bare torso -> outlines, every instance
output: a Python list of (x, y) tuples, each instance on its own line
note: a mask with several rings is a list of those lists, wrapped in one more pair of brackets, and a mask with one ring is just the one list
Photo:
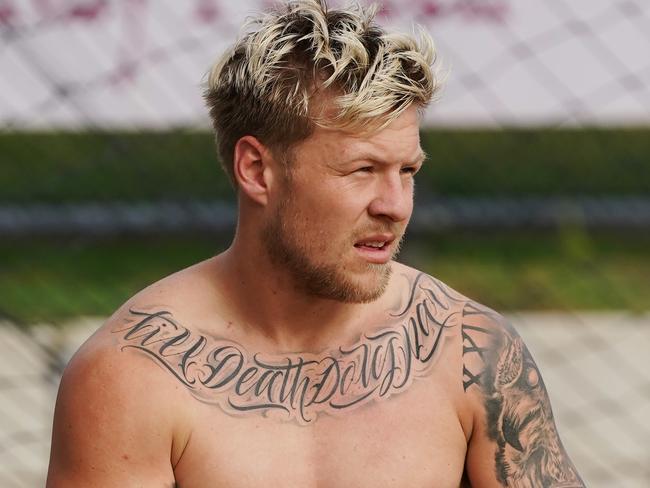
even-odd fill
[[(303, 350), (280, 346), (237, 316), (214, 286), (214, 269), (209, 260), (155, 284), (128, 301), (75, 355), (64, 376), (58, 397), (48, 486), (240, 487), (272, 486), (301, 487), (459, 487), (470, 481), (477, 486), (542, 486), (573, 487), (584, 486), (563, 449), (553, 423), (551, 409), (541, 377), (522, 341), (498, 314), (463, 297), (430, 276), (396, 263), (387, 293), (346, 326)], [(305, 327), (318, 327), (316, 316)]]
[(408, 392), (385, 401), (378, 402), (335, 417), (324, 416), (308, 426), (250, 415), (234, 419), (208, 405), (199, 406), (193, 414), (194, 429), (182, 457), (174, 469), (176, 480), (183, 487), (223, 486), (234, 487), (281, 486), (294, 487), (337, 487), (344, 486), (367, 487), (385, 486), (400, 487), (458, 487), (463, 469), (466, 446), (466, 440), (453, 405), (447, 395), (438, 388), (427, 388), (436, 382), (434, 378), (411, 386)]
[[(228, 319), (205, 321), (213, 315), (202, 310), (200, 291), (188, 294), (175, 284), (176, 295), (189, 296), (185, 307), (178, 298), (167, 299), (167, 286), (140, 295), (96, 336), (96, 341), (110, 342), (125, 364), (138, 356), (160, 369), (164, 378), (157, 380), (175, 385), (167, 399), (176, 420), (169, 459), (175, 480), (182, 488), (210, 486), (248, 487), (269, 485), (312, 487), (358, 486), (459, 487), (463, 471), (471, 422), (469, 410), (463, 406), (461, 318), (463, 298), (429, 277), (397, 264), (393, 283), (383, 308), (372, 311), (373, 323), (362, 324), (363, 332), (353, 339), (318, 352), (278, 352)], [(193, 273), (207, 272), (199, 266)]]

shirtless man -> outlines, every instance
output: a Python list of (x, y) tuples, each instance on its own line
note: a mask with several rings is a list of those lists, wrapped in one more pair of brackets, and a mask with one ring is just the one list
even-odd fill
[(579, 487), (584, 485), (559, 440), (542, 378), (520, 337), (497, 313), (466, 298), (434, 278), (393, 261), (413, 209), (413, 178), (425, 159), (419, 140), (419, 113), (437, 90), (431, 39), (384, 34), (364, 9), (330, 10), (319, 0), (303, 0), (279, 8), (263, 17), (212, 69), (205, 94), (217, 134), (219, 156), (238, 191), (239, 219), (233, 243), (226, 252), (161, 280), (130, 299), (91, 337), (70, 362), (62, 380), (56, 410), (48, 486), (53, 487), (389, 487)]

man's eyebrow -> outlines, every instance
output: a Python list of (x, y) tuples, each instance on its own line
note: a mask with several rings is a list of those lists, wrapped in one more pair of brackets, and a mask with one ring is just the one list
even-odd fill
[(422, 150), (420, 150), (420, 154), (418, 156), (415, 161), (416, 164), (418, 164), (426, 162), (429, 158), (428, 154)]
[(428, 159), (428, 155), (422, 150), (421, 150), (417, 157), (413, 160), (404, 162), (407, 164), (417, 165), (422, 164)]
[[(379, 158), (372, 154), (368, 153), (357, 153), (359, 154), (354, 154), (349, 157), (345, 159), (344, 163), (347, 164), (359, 161), (371, 161), (381, 163), (386, 163), (383, 159)], [(410, 164), (418, 164), (423, 163), (430, 157), (422, 149), (417, 156), (411, 161), (404, 161), (405, 163)]]

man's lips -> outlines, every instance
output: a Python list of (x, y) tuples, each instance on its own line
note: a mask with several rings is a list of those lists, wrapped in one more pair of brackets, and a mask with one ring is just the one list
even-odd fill
[(370, 247), (379, 248), (384, 247), (391, 244), (395, 239), (395, 235), (387, 233), (380, 233), (376, 234), (368, 235), (360, 239), (355, 243), (355, 247)]
[(392, 258), (391, 245), (395, 239), (395, 236), (391, 234), (376, 234), (364, 237), (355, 243), (354, 246), (364, 259), (371, 263), (380, 264), (384, 264)]

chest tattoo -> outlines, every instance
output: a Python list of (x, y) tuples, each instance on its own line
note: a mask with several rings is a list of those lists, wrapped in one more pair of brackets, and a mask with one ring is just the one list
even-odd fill
[(279, 415), (302, 424), (309, 424), (321, 413), (332, 414), (384, 398), (404, 390), (417, 378), (427, 374), (443, 342), (445, 331), (460, 324), (459, 308), (449, 289), (431, 277), (421, 274), (412, 280), (409, 291), (400, 310), (387, 313), (386, 321), (373, 332), (363, 335), (355, 344), (318, 354), (300, 353), (273, 355), (249, 352), (238, 343), (193, 332), (178, 322), (170, 311), (162, 309), (147, 311), (131, 309), (126, 323), (111, 330), (118, 336), (121, 350), (136, 350), (149, 356), (181, 382), (197, 400), (218, 405), (230, 415), (256, 411), (269, 415)]

